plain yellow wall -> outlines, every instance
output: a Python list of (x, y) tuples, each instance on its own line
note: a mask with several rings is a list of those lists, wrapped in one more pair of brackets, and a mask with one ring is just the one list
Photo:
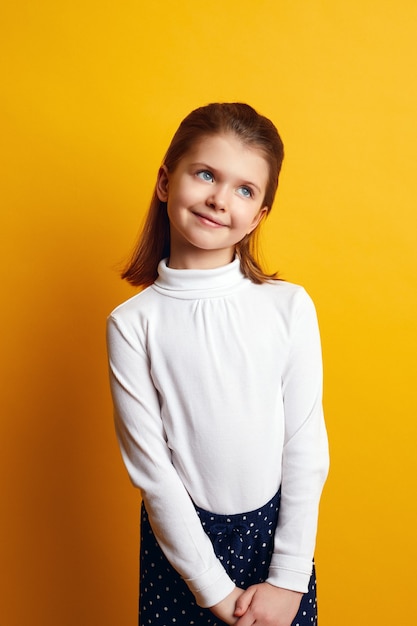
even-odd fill
[(113, 434), (104, 340), (105, 317), (115, 305), (134, 293), (118, 279), (115, 269), (129, 251), (149, 199), (156, 171), (171, 135), (184, 115), (196, 106), (215, 100), (246, 100), (277, 123), (286, 144), (286, 160), (276, 205), (264, 230), (264, 252), (269, 267), (280, 269), (283, 278), (304, 284), (316, 302), (321, 324), (326, 375), (325, 404), (333, 464), (323, 499), (317, 552), (321, 626), (413, 623), (417, 549), (416, 455), (417, 243), (417, 94), (416, 71), (417, 5), (414, 0), (304, 0), (214, 0), (210, 3), (74, 0), (32, 2), (20, 0), (3, 5), (0, 22), (1, 68), (1, 344), (1, 474), (0, 621), (3, 626), (134, 626), (136, 618), (138, 535), (138, 495), (129, 484)]

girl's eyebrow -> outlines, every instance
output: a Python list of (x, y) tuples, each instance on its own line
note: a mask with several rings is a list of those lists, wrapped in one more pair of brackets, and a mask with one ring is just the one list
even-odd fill
[[(220, 171), (213, 167), (207, 163), (203, 162), (195, 162), (190, 164), (191, 169), (196, 167), (206, 169), (213, 172), (215, 174), (216, 174)], [(255, 187), (261, 194), (261, 190), (259, 186), (255, 183), (251, 181), (248, 181), (242, 180), (241, 185), (245, 185)]]

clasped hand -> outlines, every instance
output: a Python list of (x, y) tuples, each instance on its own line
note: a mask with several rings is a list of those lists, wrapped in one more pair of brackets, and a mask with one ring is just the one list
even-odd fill
[(228, 624), (236, 626), (251, 626), (256, 623), (256, 626), (291, 626), (298, 611), (303, 593), (276, 587), (268, 583), (260, 583), (252, 586), (245, 590), (237, 588), (221, 602), (211, 608), (212, 612), (218, 617)]

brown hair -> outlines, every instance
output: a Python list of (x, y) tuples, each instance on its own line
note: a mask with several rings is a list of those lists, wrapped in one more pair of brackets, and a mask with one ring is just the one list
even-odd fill
[[(260, 151), (268, 164), (269, 174), (263, 205), (268, 207), (268, 214), (271, 210), (278, 184), (278, 179), (284, 154), (282, 141), (275, 127), (269, 119), (259, 114), (249, 105), (241, 103), (214, 103), (199, 108), (191, 112), (181, 123), (173, 138), (165, 156), (163, 162), (169, 172), (173, 172), (180, 161), (195, 142), (205, 136), (227, 133), (232, 133), (246, 145)], [(166, 203), (159, 200), (155, 188), (144, 226), (131, 258), (121, 276), (135, 286), (149, 286), (156, 280), (158, 263), (170, 255), (170, 230)], [(257, 259), (256, 233), (257, 228), (236, 244), (236, 253), (239, 258), (243, 274), (257, 284), (272, 278), (276, 278), (276, 274), (268, 275), (261, 268)]]

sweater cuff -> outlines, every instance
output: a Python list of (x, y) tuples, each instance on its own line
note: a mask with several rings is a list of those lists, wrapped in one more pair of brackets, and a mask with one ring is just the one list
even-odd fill
[(213, 606), (221, 601), (234, 590), (235, 585), (228, 575), (219, 561), (212, 568), (196, 578), (190, 579), (184, 579), (190, 590), (193, 594), (198, 605), (203, 608), (207, 608)]
[(269, 574), (266, 582), (278, 587), (303, 593), (307, 593), (312, 571), (312, 562), (301, 558), (278, 555), (273, 555), (269, 569)]

